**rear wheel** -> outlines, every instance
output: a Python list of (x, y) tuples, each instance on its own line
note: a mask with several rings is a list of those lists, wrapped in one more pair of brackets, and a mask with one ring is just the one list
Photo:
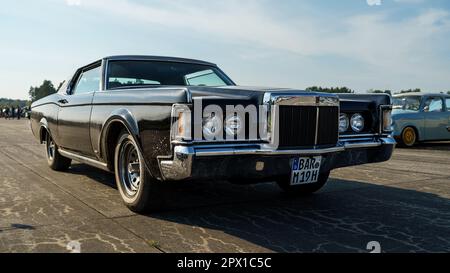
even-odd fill
[(417, 139), (416, 131), (411, 127), (406, 127), (403, 131), (401, 137), (401, 141), (403, 145), (407, 147), (411, 147), (416, 143)]
[(71, 159), (65, 157), (59, 154), (58, 149), (58, 147), (54, 141), (49, 133), (47, 131), (46, 138), (46, 147), (47, 161), (50, 168), (57, 171), (62, 171), (66, 170), (70, 167), (71, 163)]
[(116, 146), (114, 160), (116, 183), (122, 198), (126, 206), (131, 210), (139, 213), (159, 209), (160, 203), (158, 194), (159, 182), (151, 176), (151, 175), (146, 169), (144, 163), (144, 158), (132, 136), (124, 130), (120, 135)]
[(290, 178), (281, 179), (277, 181), (277, 183), (282, 190), (289, 194), (296, 195), (306, 195), (311, 194), (321, 189), (326, 183), (328, 179), (330, 172), (324, 172), (326, 173), (321, 173), (317, 182), (308, 184), (298, 185), (290, 185)]

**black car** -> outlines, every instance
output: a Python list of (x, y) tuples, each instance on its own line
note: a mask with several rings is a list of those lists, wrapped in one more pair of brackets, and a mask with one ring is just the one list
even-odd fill
[(116, 56), (107, 57), (81, 68), (54, 94), (32, 103), (31, 124), (33, 133), (41, 143), (46, 143), (47, 158), (50, 168), (61, 171), (69, 168), (72, 159), (115, 173), (116, 182), (124, 202), (131, 210), (139, 212), (160, 207), (164, 198), (159, 192), (160, 186), (168, 181), (208, 179), (213, 180), (222, 179), (241, 184), (276, 181), (284, 191), (294, 194), (303, 194), (315, 192), (325, 184), (332, 169), (361, 164), (386, 161), (391, 157), (395, 144), (391, 134), (391, 98), (387, 95), (339, 95), (288, 89), (262, 88), (238, 86), (214, 64), (196, 60), (167, 57), (141, 56)]

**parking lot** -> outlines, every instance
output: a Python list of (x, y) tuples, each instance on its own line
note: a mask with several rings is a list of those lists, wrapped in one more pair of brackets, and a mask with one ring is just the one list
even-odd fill
[(138, 215), (131, 212), (123, 205), (116, 189), (112, 174), (81, 164), (74, 163), (68, 172), (54, 172), (47, 167), (43, 146), (38, 144), (31, 134), (27, 120), (1, 120), (0, 121), (0, 252), (68, 252), (67, 245), (71, 241), (80, 242), (81, 252), (368, 252), (366, 245), (373, 240), (380, 244), (382, 252), (450, 252), (450, 142), (422, 144), (412, 149), (397, 149), (389, 162), (342, 169), (333, 172), (328, 185), (317, 194), (307, 197), (289, 197), (281, 193), (277, 186), (271, 183), (252, 186), (237, 186), (222, 182), (192, 182), (176, 183), (169, 186), (173, 205), (166, 210), (148, 215)]

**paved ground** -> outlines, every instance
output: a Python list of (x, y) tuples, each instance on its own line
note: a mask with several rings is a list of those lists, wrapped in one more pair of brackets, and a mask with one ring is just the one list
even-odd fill
[(305, 198), (289, 198), (282, 194), (275, 185), (235, 186), (225, 183), (184, 183), (173, 185), (173, 206), (165, 211), (145, 216), (133, 214), (122, 205), (111, 174), (80, 164), (74, 164), (70, 171), (63, 173), (55, 172), (47, 168), (44, 156), (44, 148), (33, 139), (26, 120), (18, 121), (0, 120), (0, 252), (67, 252), (66, 245), (73, 240), (80, 242), (82, 252), (329, 252), (365, 252), (368, 241), (379, 241), (383, 252), (450, 252), (450, 142), (421, 145), (413, 149), (397, 149), (392, 160), (386, 163), (343, 169), (333, 172), (331, 182), (318, 194)]

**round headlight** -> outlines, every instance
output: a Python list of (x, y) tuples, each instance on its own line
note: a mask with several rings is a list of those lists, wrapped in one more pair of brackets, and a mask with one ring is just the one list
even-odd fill
[(222, 139), (223, 137), (222, 132), (223, 134), (222, 127), (222, 120), (217, 117), (213, 112), (209, 117), (203, 118), (203, 135), (207, 140)]
[(234, 136), (239, 135), (242, 129), (242, 124), (241, 119), (240, 117), (236, 115), (232, 115), (232, 116), (227, 117), (225, 121), (225, 129), (226, 135), (234, 138)]
[(346, 113), (341, 113), (339, 119), (339, 132), (341, 133), (346, 132), (349, 126), (349, 119)]
[(356, 114), (353, 115), (350, 122), (352, 130), (356, 132), (361, 132), (364, 128), (364, 119), (361, 114), (356, 113)]

